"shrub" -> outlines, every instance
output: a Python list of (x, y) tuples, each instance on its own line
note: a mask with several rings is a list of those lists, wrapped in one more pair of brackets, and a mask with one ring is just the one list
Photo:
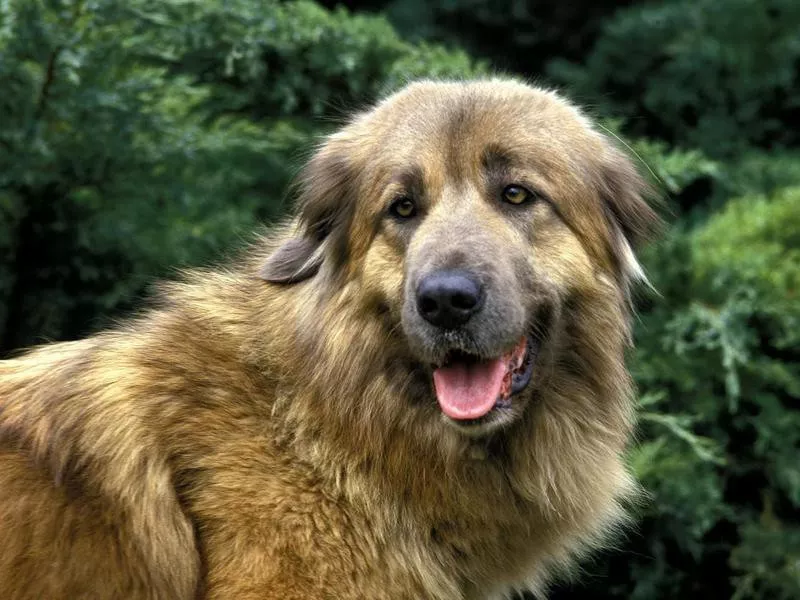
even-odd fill
[(800, 4), (792, 0), (664, 0), (653, 3), (642, 3), (621, 11), (605, 22), (597, 42), (583, 65), (560, 60), (550, 63), (549, 74), (569, 86), (579, 97), (597, 104), (602, 110), (626, 118), (626, 132), (656, 138), (687, 147), (698, 147), (714, 157), (730, 157), (753, 145), (766, 148), (797, 145), (800, 140), (798, 130), (790, 125), (800, 114), (800, 36)]

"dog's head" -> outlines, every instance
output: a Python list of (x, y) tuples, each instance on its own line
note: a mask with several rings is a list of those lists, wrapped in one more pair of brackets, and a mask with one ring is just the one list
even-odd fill
[(284, 243), (267, 261), (261, 274), (265, 280), (286, 284), (322, 277), (335, 289), (356, 281), (365, 309), (375, 311), (403, 340), (402, 346), (428, 382), (431, 404), (435, 396), (445, 421), (467, 434), (483, 435), (508, 425), (522, 416), (550, 362), (555, 365), (566, 347), (557, 340), (570, 332), (577, 298), (599, 298), (586, 309), (602, 326), (604, 305), (624, 312), (629, 282), (642, 275), (631, 248), (657, 219), (641, 196), (646, 187), (629, 160), (573, 106), (553, 93), (512, 81), (495, 80), (469, 83), (417, 82), (379, 104), (327, 139), (308, 165), (301, 182), (299, 235)]

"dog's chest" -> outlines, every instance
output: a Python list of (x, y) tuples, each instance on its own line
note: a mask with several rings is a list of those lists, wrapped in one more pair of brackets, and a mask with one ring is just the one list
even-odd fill
[(418, 554), (429, 555), (442, 571), (454, 579), (464, 598), (487, 598), (508, 590), (510, 586), (529, 581), (536, 571), (542, 548), (538, 547), (536, 532), (541, 530), (541, 516), (534, 506), (515, 493), (505, 477), (496, 478), (496, 472), (485, 478), (480, 471), (473, 473), (473, 486), (462, 485), (451, 491), (444, 485), (436, 502), (426, 501), (415, 505), (414, 500), (406, 497), (406, 505), (400, 511), (408, 520), (400, 525), (405, 531), (416, 530), (415, 542), (419, 547)]
[[(187, 499), (200, 532), (209, 588), (233, 593), (246, 583), (249, 589), (286, 590), (283, 597), (330, 597), (334, 590), (337, 598), (424, 598), (441, 599), (487, 597), (495, 590), (518, 580), (532, 569), (532, 512), (511, 490), (507, 480), (483, 469), (467, 472), (454, 489), (446, 485), (448, 478), (429, 479), (415, 490), (377, 489), (373, 476), (343, 477), (347, 483), (333, 486), (299, 463), (290, 464), (273, 454), (248, 455), (247, 461), (238, 453), (227, 455), (218, 452), (204, 479), (191, 487), (195, 492)], [(238, 575), (242, 570), (253, 575), (247, 582)], [(361, 590), (361, 595), (349, 595), (354, 590)]]
[[(528, 577), (535, 567), (535, 550), (530, 523), (523, 520), (512, 521), (501, 516), (497, 519), (478, 518), (462, 515), (454, 515), (451, 520), (435, 522), (430, 528), (428, 544), (442, 564), (447, 565), (448, 571), (460, 573), (462, 582), (469, 582), (485, 591), (520, 581)], [(503, 506), (497, 506), (496, 511), (503, 511)]]

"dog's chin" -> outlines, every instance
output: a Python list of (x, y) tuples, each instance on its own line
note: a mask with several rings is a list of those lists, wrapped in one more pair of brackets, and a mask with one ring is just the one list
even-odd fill
[(507, 430), (522, 416), (528, 398), (521, 395), (512, 406), (495, 407), (483, 417), (472, 420), (455, 420), (441, 412), (441, 419), (445, 426), (455, 430), (460, 434), (467, 437), (478, 439), (500, 434)]

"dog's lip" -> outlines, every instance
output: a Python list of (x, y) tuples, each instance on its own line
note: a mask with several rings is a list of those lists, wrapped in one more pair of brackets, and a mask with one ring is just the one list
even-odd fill
[(511, 392), (508, 399), (526, 389), (532, 378), (535, 363), (539, 352), (540, 342), (538, 338), (529, 334), (527, 337), (526, 352), (520, 369), (515, 369), (512, 373), (512, 383)]

